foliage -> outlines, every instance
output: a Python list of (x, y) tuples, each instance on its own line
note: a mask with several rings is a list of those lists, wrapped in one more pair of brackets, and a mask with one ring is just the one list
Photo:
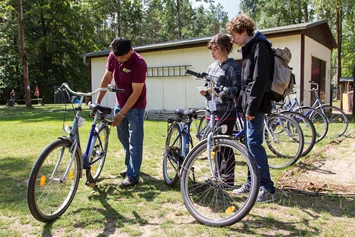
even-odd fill
[[(30, 1), (23, 1), (23, 6), (25, 30), (25, 46), (29, 62), (29, 73), (32, 96), (37, 85), (45, 103), (53, 103), (54, 89), (64, 81), (70, 83), (74, 90), (86, 91), (90, 90), (90, 79), (88, 67), (83, 62), (82, 54), (105, 49), (116, 36), (125, 36), (131, 39), (134, 45), (142, 45), (175, 40), (213, 35), (222, 30), (228, 19), (221, 5), (215, 5), (213, 0), (203, 0), (209, 4), (209, 8), (193, 9), (189, 0), (88, 0), (34, 0)], [(21, 63), (19, 52), (17, 5), (17, 0), (5, 0), (0, 2), (0, 103), (5, 103), (12, 88), (15, 88), (16, 98), (24, 98)]]
[[(335, 38), (337, 34), (341, 34), (340, 43), (338, 41), (338, 47), (341, 52), (341, 76), (352, 76), (355, 64), (354, 45), (355, 40), (354, 21), (355, 2), (351, 0), (284, 0), (242, 0), (240, 6), (241, 12), (244, 12), (255, 20), (258, 29), (261, 29), (300, 23), (311, 22), (315, 20), (327, 20), (330, 27)], [(339, 8), (339, 15), (340, 25), (339, 32), (337, 32), (336, 23), (336, 12)], [(337, 63), (336, 56), (337, 50), (333, 50), (333, 66), (338, 66)]]

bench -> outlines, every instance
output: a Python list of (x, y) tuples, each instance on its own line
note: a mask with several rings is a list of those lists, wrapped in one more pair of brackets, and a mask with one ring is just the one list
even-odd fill
[[(38, 101), (38, 104), (44, 105), (43, 100), (42, 98), (38, 98), (34, 99), (31, 99), (31, 101)], [(18, 102), (24, 102), (27, 100), (25, 99), (15, 99), (15, 103)], [(8, 102), (8, 106), (13, 106), (12, 102), (9, 98)]]

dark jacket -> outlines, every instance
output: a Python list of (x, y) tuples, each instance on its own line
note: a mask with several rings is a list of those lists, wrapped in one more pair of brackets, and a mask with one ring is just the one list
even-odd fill
[(262, 33), (258, 32), (241, 48), (242, 58), (242, 87), (241, 98), (239, 98), (243, 112), (251, 116), (255, 116), (259, 112), (266, 113), (270, 113), (272, 108), (271, 104), (270, 93), (273, 76), (273, 71), (274, 59), (271, 48), (272, 44), (266, 38)]

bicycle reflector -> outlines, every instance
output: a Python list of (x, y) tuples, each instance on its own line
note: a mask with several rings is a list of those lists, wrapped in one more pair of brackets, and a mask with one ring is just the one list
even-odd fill
[(40, 186), (43, 187), (44, 186), (46, 181), (46, 177), (43, 175), (40, 179)]
[(226, 214), (230, 214), (234, 212), (235, 208), (235, 206), (231, 206), (227, 208), (225, 212)]

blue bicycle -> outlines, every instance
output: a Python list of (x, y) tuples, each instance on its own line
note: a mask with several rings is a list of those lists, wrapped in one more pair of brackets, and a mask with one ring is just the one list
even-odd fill
[(167, 134), (163, 158), (163, 173), (164, 181), (166, 185), (172, 187), (176, 184), (179, 179), (179, 175), (182, 164), (185, 158), (188, 154), (190, 150), (194, 145), (194, 139), (191, 135), (193, 121), (196, 121), (199, 115), (199, 111), (194, 109), (185, 110), (181, 109), (177, 109), (175, 112), (176, 118), (170, 118), (167, 120), (168, 124)]
[(86, 149), (83, 155), (79, 135), (79, 128), (82, 127), (84, 120), (81, 116), (83, 102), (85, 97), (94, 95), (101, 91), (107, 91), (122, 92), (125, 90), (116, 89), (111, 86), (107, 88), (101, 88), (89, 93), (73, 92), (65, 82), (57, 91), (66, 91), (69, 98), (69, 93), (78, 97), (80, 100), (75, 109), (75, 114), (72, 126), (67, 125), (63, 128), (68, 134), (68, 136), (62, 136), (48, 145), (40, 154), (35, 162), (30, 174), (27, 189), (27, 200), (30, 211), (34, 218), (42, 222), (50, 222), (62, 215), (67, 209), (71, 203), (76, 193), (83, 170), (86, 172), (86, 185), (94, 187), (102, 171), (106, 159), (111, 123), (112, 122), (105, 117), (111, 113), (113, 109), (97, 104), (90, 104), (90, 109), (94, 115), (93, 121)]

